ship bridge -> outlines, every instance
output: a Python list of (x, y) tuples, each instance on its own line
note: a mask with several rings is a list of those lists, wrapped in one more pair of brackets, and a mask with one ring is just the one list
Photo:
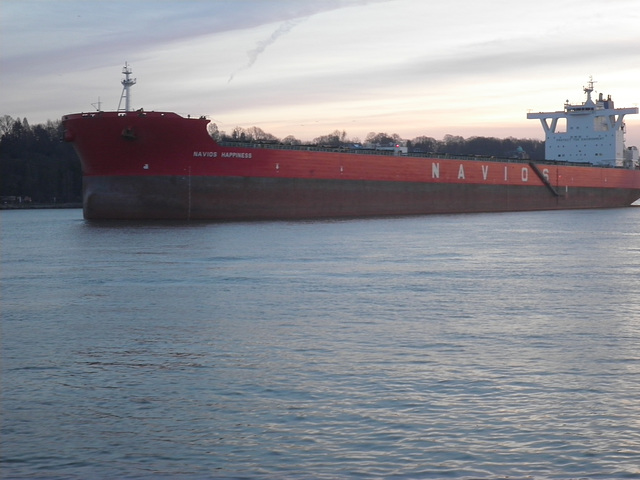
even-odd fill
[(539, 119), (545, 132), (545, 156), (547, 160), (590, 163), (599, 165), (624, 166), (626, 159), (625, 155), (624, 136), (625, 131), (624, 116), (628, 114), (638, 114), (638, 107), (616, 109), (610, 95), (605, 99), (601, 92), (595, 103), (591, 97), (594, 81), (590, 80), (587, 87), (582, 88), (588, 97), (583, 104), (572, 104), (566, 101), (563, 111), (532, 113), (527, 114), (527, 119)]

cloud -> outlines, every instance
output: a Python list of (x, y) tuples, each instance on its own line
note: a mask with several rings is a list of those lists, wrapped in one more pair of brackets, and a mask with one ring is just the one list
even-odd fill
[(300, 19), (287, 20), (282, 24), (266, 39), (259, 42), (255, 48), (247, 52), (249, 59), (246, 65), (241, 67), (231, 74), (227, 83), (230, 83), (236, 74), (240, 71), (248, 69), (255, 63), (259, 55), (263, 53), (267, 47), (277, 41), (277, 39), (290, 31), (297, 25), (304, 20), (304, 18)]
[[(61, 1), (4, 0), (1, 4), (0, 27), (3, 47), (0, 52), (4, 72), (19, 71), (23, 74), (36, 75), (57, 70), (90, 69), (121, 62), (174, 43), (213, 34), (254, 28), (276, 22), (284, 22), (280, 28), (290, 29), (302, 19), (319, 13), (361, 4), (374, 3), (386, 0), (327, 0), (323, 1), (289, 0), (269, 1), (259, 0), (169, 1), (141, 1), (135, 2), (120, 0), (98, 1), (75, 0)], [(267, 39), (265, 47), (274, 42)]]
[[(590, 74), (614, 95), (619, 106), (637, 103), (638, 56), (635, 0), (618, 0), (620, 8), (604, 10), (593, 16), (596, 0), (587, 0), (578, 21), (565, 22), (574, 15), (573, 1), (542, 0), (534, 6), (503, 0), (490, 0), (486, 3), (458, 0), (438, 3), (407, 0), (148, 0), (135, 2), (119, 0), (0, 0), (0, 52), (2, 93), (0, 111), (13, 116), (27, 116), (32, 123), (87, 108), (100, 94), (119, 95), (120, 71), (124, 60), (133, 65), (140, 84), (133, 93), (136, 105), (193, 114), (210, 114), (217, 120), (238, 126), (257, 121), (268, 132), (275, 123), (306, 124), (334, 121), (347, 125), (374, 121), (392, 130), (394, 122), (421, 124), (436, 114), (440, 123), (471, 122), (473, 114), (488, 125), (499, 116), (520, 119), (527, 108), (557, 108), (555, 100), (568, 98), (576, 84), (578, 101), (582, 85)], [(538, 103), (538, 98), (551, 102), (549, 107)]]

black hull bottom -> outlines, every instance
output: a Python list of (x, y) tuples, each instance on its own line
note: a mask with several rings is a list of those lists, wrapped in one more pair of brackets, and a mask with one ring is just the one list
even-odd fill
[(84, 217), (88, 219), (184, 219), (243, 220), (326, 218), (457, 213), (523, 211), (565, 209), (608, 208), (628, 206), (640, 197), (640, 189), (588, 188), (557, 189), (558, 196), (545, 186), (520, 186), (331, 180), (233, 177), (119, 176), (98, 177), (84, 177), (83, 192)]

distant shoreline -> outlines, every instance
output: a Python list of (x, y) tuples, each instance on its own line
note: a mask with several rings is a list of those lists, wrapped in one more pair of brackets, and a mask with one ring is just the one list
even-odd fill
[(13, 210), (36, 209), (78, 209), (82, 208), (82, 203), (75, 203), (52, 203), (51, 204), (45, 203), (9, 203), (0, 205), (0, 210)]
[[(82, 209), (83, 207), (81, 202), (76, 203), (70, 202), (72, 203), (41, 204), (43, 203), (27, 203), (19, 204), (15, 203), (7, 204), (0, 204), (0, 210), (19, 210), (42, 209)], [(640, 207), (640, 200), (629, 205), (632, 207)]]

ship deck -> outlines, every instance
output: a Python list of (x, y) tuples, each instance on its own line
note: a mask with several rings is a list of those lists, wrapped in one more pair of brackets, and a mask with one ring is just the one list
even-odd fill
[(626, 168), (617, 166), (596, 164), (585, 162), (575, 162), (535, 159), (528, 159), (479, 155), (461, 155), (431, 152), (413, 152), (398, 154), (396, 151), (380, 149), (360, 147), (340, 147), (309, 145), (295, 145), (270, 142), (251, 142), (217, 141), (220, 146), (228, 147), (283, 150), (306, 151), (367, 155), (375, 155), (395, 157), (397, 156), (418, 158), (464, 160), (489, 161), (493, 162), (527, 164), (534, 162), (538, 164), (565, 166), (576, 166), (609, 169), (624, 169)]

